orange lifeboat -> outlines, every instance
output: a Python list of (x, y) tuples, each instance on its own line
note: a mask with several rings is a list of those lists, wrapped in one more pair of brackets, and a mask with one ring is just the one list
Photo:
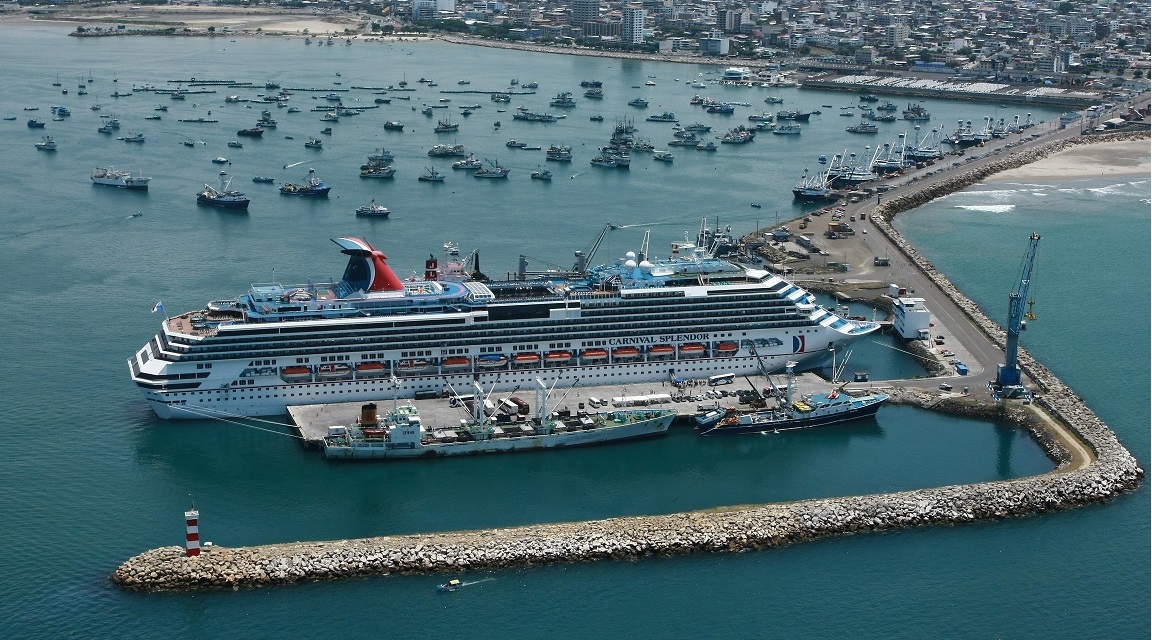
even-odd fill
[(612, 350), (613, 359), (633, 359), (639, 356), (640, 353), (638, 348), (634, 347), (617, 347)]
[(585, 360), (602, 360), (607, 358), (608, 354), (606, 350), (598, 348), (584, 350), (581, 354), (581, 358)]
[(653, 346), (648, 349), (648, 354), (655, 356), (664, 356), (671, 355), (675, 352), (672, 346), (665, 344), (659, 344)]
[(311, 380), (311, 369), (306, 366), (288, 366), (281, 369), (282, 378), (288, 381), (299, 380)]
[(686, 343), (679, 346), (680, 355), (687, 357), (698, 357), (704, 354), (706, 350), (706, 346), (701, 343)]
[(731, 354), (737, 352), (739, 349), (739, 345), (735, 342), (728, 341), (724, 342), (720, 342), (716, 347), (716, 351), (722, 354)]
[(518, 353), (513, 356), (513, 363), (519, 365), (537, 364), (540, 360), (540, 356), (536, 353), (529, 353)]
[(365, 361), (356, 364), (355, 368), (357, 373), (362, 376), (371, 375), (380, 375), (384, 373), (386, 369), (385, 365), (378, 361)]
[(441, 365), (443, 369), (465, 369), (470, 367), (471, 361), (468, 357), (458, 356), (445, 358), (442, 362)]
[(550, 351), (545, 354), (545, 362), (555, 364), (566, 363), (570, 361), (572, 356), (571, 352), (567, 351)]

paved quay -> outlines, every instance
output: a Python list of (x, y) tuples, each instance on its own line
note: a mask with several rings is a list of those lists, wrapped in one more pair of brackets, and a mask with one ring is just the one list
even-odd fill
[[(633, 409), (637, 406), (616, 405), (610, 401), (617, 398), (666, 394), (676, 397), (685, 396), (696, 398), (683, 401), (662, 401), (644, 405), (648, 407), (677, 410), (676, 424), (691, 426), (689, 419), (696, 415), (702, 405), (740, 406), (735, 391), (751, 389), (761, 390), (770, 385), (762, 376), (750, 375), (744, 377), (737, 375), (734, 384), (710, 387), (705, 379), (688, 380), (683, 392), (670, 385), (657, 382), (626, 385), (577, 387), (553, 392), (555, 397), (563, 397), (563, 401), (548, 407), (549, 411), (566, 408), (574, 413), (578, 411), (601, 412), (617, 409)], [(328, 426), (352, 425), (360, 415), (363, 401), (289, 406), (288, 410), (297, 431), (308, 448), (318, 447), (322, 438), (328, 434)], [(423, 422), (435, 428), (456, 425), (460, 420), (470, 418), (467, 409), (461, 406), (451, 406), (447, 397), (431, 399), (402, 398), (400, 402), (413, 404), (418, 410)], [(831, 383), (810, 372), (795, 374), (794, 394), (825, 392), (833, 387)], [(891, 385), (885, 382), (848, 383), (845, 389), (888, 389)], [(533, 393), (504, 391), (491, 396), (493, 402), (513, 395), (532, 403)], [(381, 416), (391, 409), (393, 399), (388, 396), (374, 400)], [(593, 398), (608, 401), (609, 405), (593, 408), (588, 401)], [(783, 375), (774, 375), (773, 380), (780, 389), (785, 383)], [(534, 405), (530, 415), (536, 415)]]
[[(113, 573), (110, 580), (127, 589), (152, 591), (254, 587), (363, 576), (504, 569), (554, 563), (771, 548), (842, 535), (1037, 515), (1106, 501), (1138, 487), (1146, 472), (1109, 429), (1074, 392), (1023, 349), (1018, 358), (1028, 380), (1039, 392), (1032, 406), (994, 405), (977, 393), (961, 398), (947, 398), (937, 403), (935, 409), (1008, 420), (1029, 431), (1058, 464), (1052, 472), (1019, 479), (862, 496), (851, 496), (752, 506), (730, 506), (685, 513), (469, 531), (213, 549), (195, 557), (185, 557), (182, 547), (161, 547), (130, 558)], [(863, 249), (883, 256), (882, 248), (907, 269), (908, 286), (951, 326), (959, 341), (988, 364), (1003, 358), (1004, 332), (891, 227), (891, 218), (928, 200), (970, 185), (998, 171), (1025, 164), (1072, 145), (1147, 136), (1147, 132), (1100, 137), (1078, 137), (1067, 131), (1054, 131), (1008, 154), (994, 155), (899, 190), (888, 202), (850, 204), (850, 211), (875, 213), (877, 233), (864, 236)], [(896, 390), (907, 401), (927, 398), (926, 390), (912, 386)]]

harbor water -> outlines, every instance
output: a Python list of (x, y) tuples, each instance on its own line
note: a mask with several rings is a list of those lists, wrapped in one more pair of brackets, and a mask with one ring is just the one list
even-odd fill
[[(1031, 519), (845, 538), (765, 552), (572, 565), (465, 576), (471, 587), (439, 595), (434, 577), (393, 577), (224, 593), (141, 595), (114, 589), (106, 577), (123, 560), (145, 549), (182, 543), (184, 510), (193, 498), (201, 513), (201, 539), (228, 546), (507, 526), (937, 486), (1040, 474), (1053, 467), (1029, 438), (1001, 426), (892, 405), (871, 422), (791, 434), (703, 439), (680, 427), (663, 439), (579, 450), (388, 464), (333, 464), (299, 446), (286, 429), (261, 422), (158, 421), (128, 378), (126, 359), (159, 329), (156, 303), (177, 314), (262, 282), (338, 276), (344, 262), (329, 237), (360, 235), (383, 251), (403, 278), (449, 241), (480, 252), (483, 272), (502, 277), (524, 255), (533, 269), (567, 268), (608, 221), (622, 227), (606, 234), (595, 263), (638, 250), (646, 229), (657, 254), (708, 217), (743, 233), (797, 217), (789, 191), (805, 165), (849, 147), (888, 142), (907, 127), (895, 122), (865, 142), (843, 130), (851, 121), (824, 107), (798, 137), (761, 134), (752, 145), (724, 145), (714, 153), (679, 148), (670, 166), (637, 154), (628, 172), (588, 165), (617, 119), (635, 118), (640, 135), (665, 149), (672, 125), (642, 122), (645, 114), (675, 110), (683, 123), (706, 122), (717, 136), (759, 110), (847, 105), (850, 96), (785, 89), (691, 88), (712, 67), (532, 54), (430, 43), (362, 43), (322, 47), (280, 38), (67, 38), (63, 27), (6, 29), (0, 43), (0, 113), (19, 118), (0, 124), (7, 203), (0, 211), (0, 265), (11, 294), (0, 310), (4, 447), (0, 455), (0, 509), (6, 546), (0, 565), (0, 635), (7, 637), (283, 637), (336, 638), (368, 633), (403, 638), (454, 635), (471, 638), (710, 637), (1132, 637), (1148, 632), (1148, 485), (1114, 503)], [(994, 319), (1004, 315), (1028, 233), (1044, 236), (1032, 293), (1037, 317), (1021, 342), (1076, 390), (1146, 466), (1148, 462), (1148, 181), (1146, 177), (1063, 184), (986, 183), (901, 216), (897, 226)], [(291, 96), (300, 114), (270, 107), (280, 126), (236, 149), (225, 145), (270, 105), (223, 102), (230, 93), (252, 98), (262, 89), (223, 89), (178, 100), (143, 90), (118, 99), (110, 94), (194, 77), (325, 89)], [(327, 91), (396, 84), (405, 78), (418, 92), (332, 125), (320, 151), (302, 146), (327, 124), (313, 111)], [(455, 142), (513, 169), (509, 180), (476, 180), (425, 154), (437, 142)], [(247, 216), (195, 206), (195, 194), (223, 168), (253, 200)], [(333, 189), (328, 200), (292, 199), (250, 179), (259, 174), (299, 182), (310, 167)], [(519, 103), (540, 110), (560, 91), (573, 91), (579, 104), (556, 124), (527, 124), (510, 118)], [(572, 165), (551, 164), (553, 182), (529, 180), (544, 152), (507, 148), (506, 140), (574, 146)], [(1013, 116), (1011, 107), (926, 101), (934, 122)], [(138, 193), (90, 185), (91, 170), (111, 165), (153, 177), (149, 191)], [(446, 95), (436, 89), (505, 89), (512, 78), (541, 83), (536, 96), (516, 96), (504, 114), (484, 94)], [(358, 166), (378, 148), (396, 154), (394, 180), (361, 180)], [(693, 93), (752, 104), (725, 119), (686, 104)], [(882, 371), (891, 348), (862, 345), (846, 370)], [(352, 211), (373, 199), (393, 210), (387, 220), (356, 218)], [(599, 104), (580, 98), (580, 80), (602, 79), (606, 98)], [(123, 134), (98, 135), (102, 115), (119, 118)], [(448, 176), (443, 185), (416, 181), (431, 165)], [(433, 134), (436, 119), (461, 122), (456, 134)], [(47, 133), (60, 144), (54, 155), (32, 146)], [(354, 90), (345, 103), (373, 104), (372, 91)], [(73, 115), (53, 122), (49, 105), (67, 105)], [(448, 103), (430, 119), (412, 107)], [(128, 132), (147, 135), (143, 145), (115, 140)], [(651, 101), (647, 112), (625, 104), (641, 94)], [(385, 119), (404, 122), (402, 134), (381, 129)], [(42, 132), (24, 126), (30, 116), (48, 121)], [(188, 116), (218, 119), (218, 124), (179, 123)], [(782, 107), (762, 103), (769, 94), (786, 98)], [(482, 104), (465, 119), (456, 107)]]

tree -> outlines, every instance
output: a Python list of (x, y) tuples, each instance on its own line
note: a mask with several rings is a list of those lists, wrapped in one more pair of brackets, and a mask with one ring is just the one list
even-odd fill
[(1073, 10), (1074, 6), (1072, 2), (1066, 1), (1059, 4), (1057, 8), (1057, 12), (1061, 15), (1065, 15), (1069, 14)]
[(806, 44), (800, 46), (797, 50), (798, 55), (802, 56), (806, 56), (810, 55), (811, 51), (811, 47)]
[(1141, 69), (1137, 69), (1133, 71), (1133, 78), (1142, 78), (1144, 74), (1142, 70)]

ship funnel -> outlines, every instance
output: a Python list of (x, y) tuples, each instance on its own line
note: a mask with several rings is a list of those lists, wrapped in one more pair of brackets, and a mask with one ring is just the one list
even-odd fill
[(438, 262), (434, 255), (430, 255), (429, 259), (426, 261), (425, 268), (424, 279), (428, 281), (435, 281), (438, 277)]
[(378, 426), (377, 407), (376, 403), (370, 403), (362, 405), (361, 412), (360, 423), (361, 427), (374, 428)]

